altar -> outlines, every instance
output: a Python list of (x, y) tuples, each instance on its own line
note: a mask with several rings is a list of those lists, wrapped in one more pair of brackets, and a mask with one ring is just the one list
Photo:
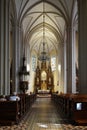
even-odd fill
[(38, 90), (38, 92), (36, 93), (41, 94), (49, 94), (50, 92), (50, 90)]
[(54, 87), (53, 83), (54, 85), (53, 80), (53, 76), (51, 68), (51, 66), (49, 63), (47, 66), (46, 62), (42, 62), (40, 66), (39, 63), (37, 65), (35, 79), (35, 92), (41, 94), (47, 94), (51, 93)]
[(47, 85), (45, 81), (44, 80), (41, 84), (41, 90), (47, 90)]

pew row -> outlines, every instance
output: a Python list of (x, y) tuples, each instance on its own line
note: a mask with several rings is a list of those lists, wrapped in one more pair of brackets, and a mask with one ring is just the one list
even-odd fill
[(19, 102), (17, 101), (0, 101), (0, 122), (1, 124), (14, 123), (12, 122), (18, 123), (20, 119), (20, 111)]
[(66, 116), (67, 119), (69, 120), (73, 123), (79, 125), (87, 125), (87, 95), (79, 94), (68, 94), (70, 93), (66, 94), (57, 94), (53, 93), (52, 96), (52, 100), (53, 100), (55, 104), (57, 109)]
[(31, 108), (33, 102), (34, 102), (36, 98), (36, 94), (26, 95), (28, 94), (19, 94), (20, 100), (21, 101), (15, 100), (17, 101), (10, 101), (7, 97), (7, 100), (3, 101), (4, 100), (0, 100), (0, 125), (7, 125), (16, 124), (14, 123), (18, 124), (23, 117), (24, 119), (24, 117), (30, 109), (30, 106)]

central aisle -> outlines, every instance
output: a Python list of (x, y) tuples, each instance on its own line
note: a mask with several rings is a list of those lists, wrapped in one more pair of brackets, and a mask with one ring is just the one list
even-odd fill
[(29, 125), (28, 130), (64, 130), (60, 122), (62, 121), (60, 120), (62, 120), (58, 114), (54, 104), (52, 103), (51, 98), (37, 98), (37, 99), (33, 105), (31, 109), (31, 111), (28, 118), (28, 123)]
[[(43, 98), (41, 97), (42, 98), (37, 98), (36, 100), (30, 109), (28, 113), (26, 113), (26, 116), (21, 120), (19, 124), (15, 124), (10, 126), (0, 126), (0, 130), (87, 130), (87, 126), (75, 126), (71, 124), (69, 124), (68, 120), (64, 117), (63, 113), (59, 112), (52, 101), (51, 102), (51, 98), (49, 96), (48, 98), (44, 97)], [(61, 117), (60, 115), (61, 113)]]

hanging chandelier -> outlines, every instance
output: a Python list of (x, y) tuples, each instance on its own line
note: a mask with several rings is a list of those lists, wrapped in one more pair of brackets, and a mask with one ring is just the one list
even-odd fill
[(45, 47), (46, 43), (45, 34), (45, 5), (44, 0), (43, 1), (43, 30), (42, 28), (43, 32), (43, 40), (42, 45), (43, 49), (38, 58), (38, 60), (45, 62), (50, 59), (47, 52), (46, 53)]

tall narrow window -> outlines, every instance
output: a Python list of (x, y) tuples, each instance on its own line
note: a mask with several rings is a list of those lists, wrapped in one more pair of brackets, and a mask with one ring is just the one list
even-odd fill
[(36, 57), (34, 56), (32, 56), (32, 71), (35, 71), (36, 69)]
[(51, 58), (51, 65), (52, 71), (55, 71), (56, 69), (56, 57), (54, 56), (52, 57)]

